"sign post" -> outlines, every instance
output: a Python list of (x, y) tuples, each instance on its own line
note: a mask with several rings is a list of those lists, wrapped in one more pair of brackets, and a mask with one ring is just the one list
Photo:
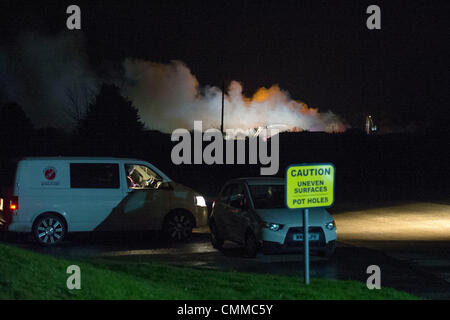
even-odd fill
[(333, 164), (329, 163), (325, 164), (295, 164), (288, 167), (286, 173), (286, 204), (289, 209), (303, 209), (303, 235), (304, 251), (305, 273), (305, 282), (308, 286), (310, 282), (309, 269), (309, 209), (319, 207), (331, 207), (334, 202), (334, 184), (335, 168)]
[(303, 212), (303, 233), (304, 249), (304, 253), (305, 273), (305, 282), (308, 286), (310, 282), (309, 271), (309, 222), (309, 209), (304, 209)]

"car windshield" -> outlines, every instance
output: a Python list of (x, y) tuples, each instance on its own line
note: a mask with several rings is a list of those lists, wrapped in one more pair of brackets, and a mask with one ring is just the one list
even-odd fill
[(162, 182), (162, 178), (152, 170), (145, 166), (141, 165), (127, 164), (125, 167), (127, 175), (127, 181), (129, 189), (157, 189), (161, 186)]
[(284, 185), (250, 185), (249, 187), (255, 208), (256, 209), (268, 209), (285, 208), (285, 189)]

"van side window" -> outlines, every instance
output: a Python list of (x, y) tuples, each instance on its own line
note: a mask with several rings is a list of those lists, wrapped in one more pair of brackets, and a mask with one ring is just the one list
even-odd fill
[(71, 188), (102, 188), (109, 189), (120, 188), (119, 169), (119, 165), (112, 163), (70, 163), (70, 178)]

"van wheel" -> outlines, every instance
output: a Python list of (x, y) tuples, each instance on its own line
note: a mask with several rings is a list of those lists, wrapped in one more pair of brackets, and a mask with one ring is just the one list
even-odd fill
[(167, 237), (172, 240), (178, 241), (182, 241), (187, 239), (191, 236), (193, 227), (193, 222), (191, 217), (186, 213), (182, 211), (175, 211), (168, 216), (164, 224), (164, 232)]
[(66, 225), (64, 219), (57, 215), (53, 214), (44, 214), (37, 219), (33, 226), (33, 234), (35, 239), (40, 245), (47, 246), (53, 246), (61, 243), (64, 239), (66, 235), (67, 231)]
[(255, 236), (253, 232), (249, 231), (248, 231), (245, 236), (245, 252), (247, 257), (250, 258), (255, 258), (257, 254), (258, 250), (258, 244)]

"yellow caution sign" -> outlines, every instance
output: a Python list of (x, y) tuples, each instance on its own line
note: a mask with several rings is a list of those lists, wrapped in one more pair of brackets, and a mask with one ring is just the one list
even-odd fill
[(286, 204), (288, 208), (293, 209), (320, 207), (331, 207), (334, 201), (334, 186), (335, 168), (333, 164), (330, 163), (326, 164), (305, 164), (291, 165), (287, 168), (286, 175)]

